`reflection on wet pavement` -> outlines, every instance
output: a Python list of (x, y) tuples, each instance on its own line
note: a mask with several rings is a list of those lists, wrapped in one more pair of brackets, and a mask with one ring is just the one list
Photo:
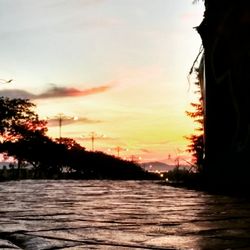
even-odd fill
[(31, 181), (7, 182), (0, 183), (0, 249), (23, 249), (34, 250), (65, 249), (69, 250), (86, 249), (103, 249), (112, 250), (119, 249), (123, 250), (134, 249), (244, 249), (250, 249), (250, 203), (242, 198), (235, 198), (224, 196), (218, 196), (190, 190), (180, 189), (162, 185), (156, 182), (148, 181), (39, 181), (29, 180)]

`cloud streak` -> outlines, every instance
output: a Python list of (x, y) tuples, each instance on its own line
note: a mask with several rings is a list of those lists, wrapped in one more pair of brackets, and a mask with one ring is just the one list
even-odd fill
[(100, 93), (105, 92), (110, 89), (110, 86), (108, 85), (104, 85), (102, 86), (90, 88), (84, 90), (80, 90), (75, 88), (57, 87), (55, 86), (40, 94), (36, 96), (36, 99), (52, 98), (63, 97), (74, 97), (90, 95), (96, 94)]
[(101, 93), (108, 91), (111, 87), (110, 85), (101, 85), (103, 86), (89, 88), (81, 90), (76, 88), (60, 87), (54, 86), (48, 89), (40, 94), (34, 94), (30, 92), (23, 90), (18, 89), (10, 90), (6, 89), (0, 91), (0, 96), (3, 96), (11, 98), (16, 98), (33, 99), (31, 100), (40, 99), (60, 98), (69, 97), (78, 97), (90, 95), (93, 95)]
[[(103, 121), (97, 120), (95, 120), (84, 117), (79, 117), (81, 118), (74, 119), (74, 117), (70, 118), (62, 119), (62, 124), (63, 126), (73, 124), (91, 124), (100, 123)], [(59, 126), (59, 118), (55, 117), (50, 118), (49, 116), (46, 120), (47, 120), (49, 126), (52, 127)]]
[(146, 149), (142, 148), (139, 150), (143, 153), (152, 153), (154, 151)]
[(31, 99), (35, 99), (35, 95), (29, 92), (24, 90), (17, 89), (11, 90), (5, 89), (0, 91), (0, 96), (8, 97), (9, 98), (16, 98)]

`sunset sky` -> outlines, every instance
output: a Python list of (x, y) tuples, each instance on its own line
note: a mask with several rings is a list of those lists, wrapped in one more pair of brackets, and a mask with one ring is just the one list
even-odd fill
[(91, 149), (90, 133), (95, 132), (97, 136), (94, 146), (96, 150), (117, 154), (115, 148), (120, 147), (120, 157), (141, 157), (144, 162), (154, 160), (172, 163), (177, 156), (189, 159), (184, 151), (188, 142), (184, 137), (194, 132), (194, 122), (184, 114), (190, 108), (189, 103), (194, 97), (193, 91), (189, 87), (187, 76), (201, 45), (200, 37), (193, 27), (198, 26), (202, 20), (204, 7), (202, 3), (192, 4), (193, 0), (44, 0), (40, 1), (28, 0), (0, 0), (0, 79), (14, 79), (11, 84), (0, 85), (0, 96), (30, 98), (37, 106), (36, 110), (41, 118), (50, 117), (48, 136), (59, 137), (58, 121), (53, 122), (52, 118), (60, 113), (70, 117), (78, 117), (77, 121), (72, 119), (63, 121), (62, 136), (74, 138), (89, 150)]

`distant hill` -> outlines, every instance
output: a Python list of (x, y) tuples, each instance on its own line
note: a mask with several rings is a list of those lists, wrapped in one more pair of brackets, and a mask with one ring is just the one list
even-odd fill
[(156, 162), (148, 162), (139, 164), (143, 167), (141, 168), (145, 169), (147, 171), (153, 172), (159, 170), (157, 171), (164, 172), (174, 169), (172, 168), (175, 168), (175, 165), (171, 165), (163, 163), (164, 162), (160, 162), (154, 161)]

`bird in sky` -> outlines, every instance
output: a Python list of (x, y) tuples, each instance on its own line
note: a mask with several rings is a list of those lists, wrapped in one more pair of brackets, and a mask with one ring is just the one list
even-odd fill
[(0, 82), (3, 83), (10, 83), (14, 80), (12, 79), (8, 80), (0, 79)]

